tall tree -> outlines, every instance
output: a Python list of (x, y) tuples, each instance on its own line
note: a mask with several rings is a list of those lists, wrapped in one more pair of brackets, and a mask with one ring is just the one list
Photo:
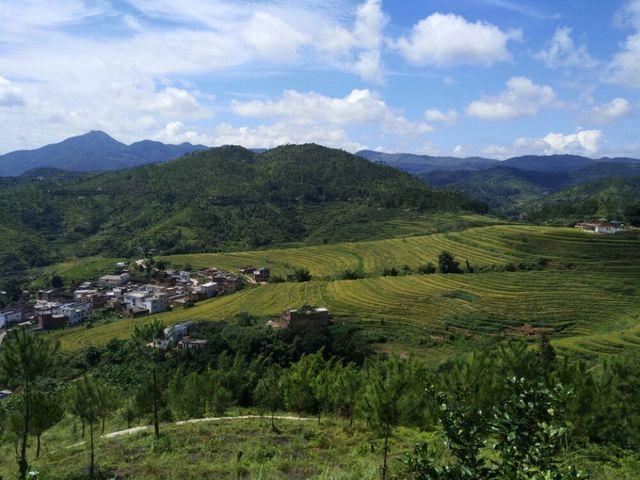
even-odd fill
[(95, 468), (95, 450), (94, 427), (100, 419), (103, 407), (103, 402), (102, 398), (105, 388), (102, 384), (88, 376), (84, 376), (73, 384), (68, 391), (69, 399), (69, 403), (75, 407), (73, 411), (75, 415), (79, 416), (83, 423), (88, 425), (89, 429), (89, 478), (94, 478)]
[(262, 410), (264, 412), (270, 412), (271, 416), (271, 427), (272, 431), (276, 431), (275, 420), (275, 411), (283, 405), (284, 399), (283, 399), (281, 383), (282, 372), (280, 367), (276, 365), (271, 365), (266, 371), (262, 377), (258, 382), (254, 391), (254, 400)]
[(161, 322), (156, 319), (144, 325), (136, 325), (131, 338), (138, 347), (140, 352), (146, 357), (149, 363), (151, 371), (151, 389), (152, 411), (154, 426), (154, 431), (156, 439), (160, 437), (159, 418), (158, 409), (159, 405), (160, 389), (158, 381), (158, 364), (162, 355), (162, 350), (157, 347), (159, 342), (165, 339), (164, 330)]
[(61, 405), (60, 398), (56, 395), (40, 391), (34, 391), (31, 397), (32, 406), (31, 407), (31, 434), (36, 437), (36, 458), (39, 458), (41, 448), (41, 435), (62, 420), (64, 413)]
[(387, 466), (389, 447), (389, 440), (393, 432), (393, 428), (411, 415), (411, 412), (419, 409), (418, 405), (414, 404), (410, 393), (419, 381), (411, 371), (407, 362), (396, 357), (391, 357), (390, 359), (376, 363), (368, 372), (366, 380), (367, 385), (362, 396), (359, 408), (360, 412), (370, 429), (382, 437), (384, 442), (383, 447), (383, 458), (381, 470), (381, 479), (385, 480), (387, 476)]
[(25, 479), (28, 470), (27, 447), (31, 417), (31, 393), (36, 381), (47, 374), (55, 362), (57, 352), (59, 347), (58, 343), (52, 343), (42, 337), (27, 333), (26, 329), (22, 328), (15, 331), (3, 347), (0, 357), (0, 371), (13, 382), (21, 387), (24, 398), (23, 417), (23, 428), (20, 441), (20, 449), (18, 457), (19, 478)]

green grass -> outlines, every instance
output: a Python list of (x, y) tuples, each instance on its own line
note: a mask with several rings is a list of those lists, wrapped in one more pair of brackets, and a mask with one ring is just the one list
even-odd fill
[[(150, 430), (130, 435), (96, 440), (96, 463), (100, 470), (122, 478), (133, 478), (142, 480), (195, 478), (277, 480), (315, 479), (320, 480), (378, 480), (381, 460), (381, 442), (374, 440), (375, 450), (371, 448), (372, 436), (365, 426), (357, 422), (352, 433), (348, 432), (344, 419), (325, 418), (319, 426), (315, 420), (305, 421), (277, 420), (278, 433), (271, 432), (268, 420), (257, 419), (229, 420), (183, 425), (163, 425), (161, 441), (155, 441)], [(33, 441), (29, 450), (30, 467), (38, 471), (43, 480), (70, 479), (87, 473), (88, 453), (85, 441), (71, 418), (67, 418), (42, 436), (42, 455), (36, 460)], [(613, 452), (604, 447), (594, 445), (568, 454), (566, 460), (589, 472), (591, 480), (636, 480), (640, 457), (632, 452)], [(397, 427), (390, 443), (389, 478), (396, 478), (401, 469), (400, 458), (419, 441), (428, 441), (440, 457), (445, 455), (442, 439), (437, 433), (425, 433), (411, 428)], [(0, 443), (0, 475), (4, 478), (15, 478), (16, 468), (12, 442), (6, 436)], [(126, 427), (113, 418), (107, 425), (107, 433)]]
[[(240, 478), (269, 480), (284, 479), (355, 480), (378, 479), (381, 460), (380, 441), (373, 453), (370, 446), (371, 436), (363, 425), (356, 424), (353, 434), (347, 433), (346, 420), (327, 418), (319, 425), (315, 419), (305, 421), (277, 420), (278, 433), (272, 433), (268, 419), (227, 420), (195, 424), (162, 426), (162, 439), (156, 444), (151, 430), (131, 435), (98, 440), (96, 463), (103, 469), (129, 478), (142, 479), (170, 479), (199, 478), (236, 479), (237, 472), (242, 473)], [(31, 466), (41, 472), (47, 480), (64, 479), (83, 473), (88, 457), (86, 444), (77, 444), (83, 441), (70, 418), (43, 436), (43, 454), (36, 461), (34, 449), (30, 452)], [(399, 428), (391, 444), (391, 473), (397, 472), (400, 465), (397, 459), (416, 442), (429, 437), (411, 429)], [(0, 476), (12, 479), (15, 475), (15, 459), (10, 442), (5, 442), (0, 448)], [(237, 461), (238, 451), (242, 451), (241, 461)], [(107, 432), (116, 426), (110, 425)]]

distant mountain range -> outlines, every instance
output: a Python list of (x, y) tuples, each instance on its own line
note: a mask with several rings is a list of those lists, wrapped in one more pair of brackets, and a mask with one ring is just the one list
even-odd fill
[(161, 142), (146, 140), (127, 145), (114, 139), (104, 132), (100, 131), (92, 131), (86, 134), (69, 138), (61, 142), (49, 145), (33, 150), (22, 150), (9, 153), (0, 156), (0, 176), (17, 176), (29, 171), (45, 168), (79, 172), (106, 171), (124, 169), (151, 163), (164, 162), (181, 156), (187, 153), (209, 148), (203, 145), (193, 145), (189, 143), (183, 143), (179, 145), (165, 144)]
[[(18, 176), (24, 174), (31, 175), (35, 172), (39, 175), (55, 174), (56, 170), (71, 172), (93, 172), (119, 170), (148, 164), (165, 162), (191, 152), (207, 149), (207, 146), (184, 143), (178, 145), (166, 144), (157, 141), (145, 140), (127, 145), (118, 141), (101, 131), (92, 131), (86, 134), (69, 138), (61, 142), (32, 150), (22, 150), (0, 155), (0, 176)], [(554, 155), (544, 156), (530, 155), (515, 157), (503, 161), (480, 157), (468, 157), (434, 156), (405, 153), (385, 153), (369, 150), (361, 150), (356, 155), (376, 163), (381, 163), (414, 174), (423, 174), (436, 171), (482, 171), (497, 167), (513, 167), (521, 170), (545, 172), (569, 172), (602, 163), (615, 164), (640, 164), (640, 160), (632, 158), (607, 158), (594, 159), (575, 155)], [(268, 149), (257, 148), (249, 150), (259, 154), (263, 153)]]
[(544, 172), (567, 172), (580, 169), (602, 163), (623, 164), (640, 164), (640, 159), (621, 157), (613, 158), (605, 157), (598, 159), (593, 159), (577, 155), (530, 155), (515, 157), (502, 161), (479, 157), (468, 157), (464, 158), (452, 157), (444, 157), (403, 153), (385, 153), (368, 150), (362, 150), (355, 154), (372, 161), (388, 165), (413, 174), (419, 174), (437, 171), (477, 171), (486, 170), (498, 166), (515, 168), (522, 170)]

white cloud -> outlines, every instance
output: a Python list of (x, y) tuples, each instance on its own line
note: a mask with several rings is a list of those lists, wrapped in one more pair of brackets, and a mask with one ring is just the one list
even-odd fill
[(184, 142), (188, 142), (194, 144), (203, 144), (209, 146), (215, 144), (211, 137), (197, 133), (196, 131), (186, 130), (184, 124), (178, 120), (174, 122), (169, 122), (162, 131), (155, 136), (155, 139), (170, 144), (179, 144)]
[(525, 155), (573, 154), (580, 155), (595, 156), (600, 149), (600, 145), (603, 135), (602, 130), (580, 130), (573, 134), (551, 133), (539, 138), (530, 138), (522, 137), (515, 140), (511, 146), (497, 145), (490, 145), (481, 149), (482, 154), (495, 158), (504, 159), (516, 156)]
[(548, 154), (579, 154), (594, 155), (599, 149), (599, 143), (603, 135), (602, 130), (581, 130), (574, 134), (550, 133), (544, 137), (535, 139), (527, 138), (520, 138), (515, 141), (514, 145), (517, 149), (525, 151), (529, 153)]
[(410, 37), (401, 37), (395, 44), (396, 48), (411, 62), (417, 64), (433, 64), (439, 66), (449, 66), (463, 64), (489, 66), (497, 62), (510, 60), (511, 56), (508, 50), (507, 45), (510, 40), (521, 40), (522, 34), (520, 30), (503, 31), (496, 26), (486, 22), (470, 22), (461, 16), (450, 14), (434, 13), (413, 26)]
[(445, 112), (435, 108), (430, 108), (425, 111), (425, 118), (432, 122), (439, 122), (449, 126), (453, 125), (457, 122), (458, 118), (458, 112), (454, 109), (450, 109)]
[(543, 61), (548, 68), (571, 68), (588, 69), (593, 68), (598, 65), (598, 61), (591, 57), (585, 45), (576, 47), (572, 38), (572, 29), (567, 27), (561, 27), (556, 29), (555, 34), (544, 50), (534, 54), (534, 58)]
[(353, 73), (367, 80), (382, 82), (384, 67), (381, 52), (386, 17), (380, 0), (363, 0), (359, 7), (341, 0), (263, 0), (236, 2), (232, 0), (128, 0), (129, 6), (107, 0), (58, 0), (54, 9), (46, 0), (0, 1), (0, 74), (15, 83), (0, 85), (0, 101), (4, 106), (25, 103), (23, 108), (0, 108), (0, 151), (34, 147), (93, 129), (104, 129), (127, 142), (156, 135), (167, 123), (209, 116), (212, 108), (211, 98), (199, 92), (196, 85), (185, 86), (183, 80), (196, 78), (195, 82), (204, 82), (210, 74), (246, 75), (283, 68), (312, 68)]
[(485, 96), (478, 100), (471, 102), (467, 107), (467, 114), (478, 118), (496, 120), (509, 119), (524, 116), (535, 116), (541, 108), (552, 105), (557, 101), (556, 94), (550, 86), (536, 84), (526, 77), (513, 77), (506, 82), (506, 89), (495, 96)]
[(141, 103), (141, 110), (151, 112), (158, 112), (167, 115), (177, 115), (185, 117), (203, 117), (209, 115), (209, 112), (199, 104), (194, 95), (186, 90), (173, 87), (167, 87), (162, 90), (157, 92), (145, 99)]
[(640, 30), (640, 0), (629, 0), (624, 2), (620, 9), (616, 13), (614, 17), (614, 24), (620, 27), (630, 26)]
[(466, 155), (466, 149), (464, 146), (460, 145), (456, 145), (453, 150), (453, 154), (456, 156), (458, 156), (462, 157)]
[(343, 129), (318, 126), (309, 127), (298, 125), (294, 125), (284, 122), (277, 122), (271, 125), (261, 125), (255, 128), (245, 127), (234, 127), (230, 124), (224, 123), (218, 126), (215, 143), (221, 145), (231, 144), (243, 146), (247, 148), (270, 148), (285, 144), (316, 143), (331, 147), (344, 149), (353, 152), (367, 148), (363, 144), (350, 140)]
[(0, 107), (12, 107), (21, 106), (25, 104), (25, 99), (23, 98), (21, 90), (10, 82), (9, 80), (0, 76)]
[(631, 115), (632, 111), (631, 103), (626, 99), (618, 97), (606, 103), (599, 105), (593, 107), (590, 111), (587, 118), (596, 123), (606, 124), (611, 123), (623, 117)]
[(375, 93), (367, 89), (360, 90), (356, 89), (344, 97), (329, 97), (313, 92), (300, 92), (293, 90), (288, 90), (284, 92), (281, 98), (275, 101), (254, 100), (246, 102), (233, 101), (231, 107), (234, 113), (241, 116), (255, 118), (274, 118), (285, 119), (287, 123), (295, 125), (320, 125), (324, 124), (342, 126), (346, 125), (369, 124), (380, 126), (383, 132), (404, 135), (422, 134), (432, 131), (433, 127), (423, 122), (411, 122), (390, 107)]
[(640, 88), (640, 32), (627, 37), (623, 45), (622, 50), (615, 54), (613, 58), (606, 68), (602, 78), (605, 83), (615, 84), (631, 88)]

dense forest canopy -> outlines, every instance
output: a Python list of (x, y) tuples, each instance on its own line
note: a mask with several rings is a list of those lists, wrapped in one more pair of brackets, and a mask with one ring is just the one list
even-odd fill
[(164, 254), (266, 246), (294, 242), (314, 243), (361, 239), (376, 236), (375, 223), (427, 212), (470, 210), (485, 212), (486, 208), (482, 203), (468, 200), (459, 194), (434, 190), (409, 175), (385, 166), (377, 165), (343, 151), (310, 145), (284, 146), (258, 154), (240, 147), (228, 146), (190, 154), (173, 161), (114, 172), (73, 176), (58, 175), (8, 182), (0, 190), (0, 222), (6, 233), (1, 241), (0, 270), (9, 271), (43, 264), (70, 254), (78, 256), (97, 254), (127, 256), (135, 254), (140, 245)]

